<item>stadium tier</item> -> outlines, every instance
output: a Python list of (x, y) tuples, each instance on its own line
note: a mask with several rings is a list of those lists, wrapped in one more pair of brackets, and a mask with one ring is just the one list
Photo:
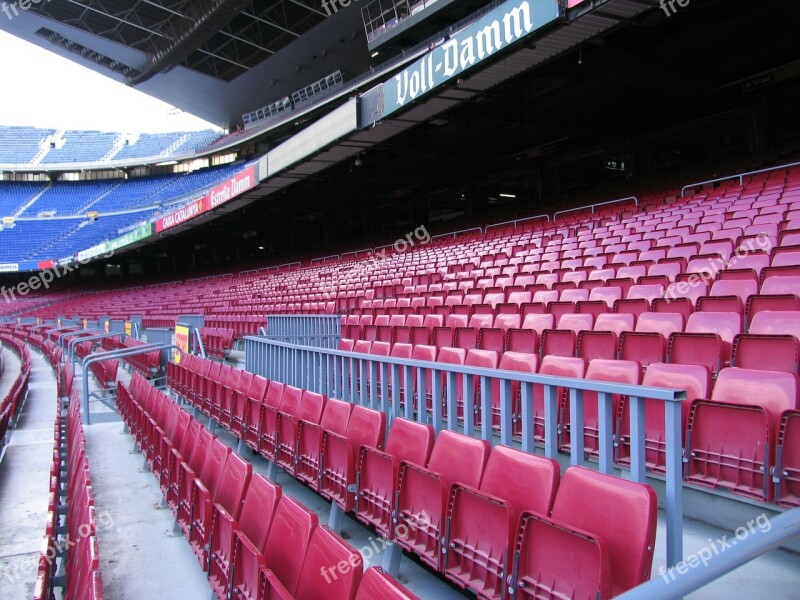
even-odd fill
[(97, 166), (127, 163), (132, 165), (146, 161), (165, 161), (177, 156), (181, 157), (194, 156), (219, 139), (222, 134), (211, 130), (195, 132), (179, 132), (160, 134), (129, 134), (117, 132), (83, 131), (77, 130), (62, 131), (24, 127), (0, 125), (0, 165), (18, 169), (39, 167), (46, 169), (56, 165), (93, 165)]
[(170, 209), (195, 199), (210, 188), (242, 170), (242, 164), (236, 164), (203, 169), (190, 173), (93, 182), (33, 183), (0, 182), (0, 206), (7, 207), (5, 215), (12, 220), (0, 230), (0, 262), (7, 263), (55, 260), (74, 255), (107, 240), (115, 238), (127, 227), (144, 222)]

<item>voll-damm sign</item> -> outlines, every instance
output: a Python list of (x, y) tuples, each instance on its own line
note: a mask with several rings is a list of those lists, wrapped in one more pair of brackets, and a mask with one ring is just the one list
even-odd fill
[(438, 46), (384, 84), (383, 117), (400, 109), (449, 80), (557, 19), (561, 14), (559, 0), (511, 0), (500, 5)]

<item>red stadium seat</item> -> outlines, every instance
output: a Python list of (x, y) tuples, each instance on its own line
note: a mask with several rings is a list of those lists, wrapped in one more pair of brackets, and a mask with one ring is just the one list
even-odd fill
[(407, 590), (396, 580), (389, 575), (379, 567), (371, 567), (364, 572), (355, 600), (419, 600), (419, 598)]
[(273, 600), (318, 600), (322, 598), (334, 598), (344, 600), (353, 600), (360, 584), (363, 571), (363, 560), (360, 554), (338, 535), (323, 525), (314, 530), (305, 556), (296, 591), (290, 592), (282, 583), (279, 577), (269, 570), (262, 571), (262, 589), (269, 589), (267, 597)]
[(769, 473), (774, 460), (772, 453), (776, 446), (777, 430), (783, 411), (797, 409), (797, 376), (791, 373), (728, 368), (721, 370), (710, 400), (695, 400), (691, 406), (688, 424), (687, 443), (688, 470), (687, 479), (691, 482), (713, 487), (720, 486), (729, 488), (735, 493), (770, 502), (772, 495)]
[(675, 333), (670, 337), (668, 349), (668, 362), (673, 363), (702, 365), (709, 369), (715, 378), (721, 369), (730, 364), (730, 360), (733, 340), (741, 331), (741, 320), (739, 315), (735, 313), (700, 312), (691, 314), (684, 333)]
[(476, 591), (482, 598), (504, 598), (507, 574), (512, 572), (512, 559), (515, 529), (519, 515), (526, 510), (549, 515), (554, 500), (560, 476), (560, 468), (557, 461), (543, 458), (504, 446), (497, 446), (491, 451), (479, 488), (454, 482), (450, 489), (445, 531), (443, 569), (445, 576), (460, 587)]
[[(281, 488), (270, 482), (257, 473), (252, 478), (245, 494), (239, 517), (235, 519), (221, 513), (215, 513), (211, 538), (209, 576), (209, 584), (219, 600), (229, 599), (234, 552), (237, 545), (237, 539), (241, 537), (246, 538), (254, 548), (261, 548), (265, 545), (276, 507), (281, 497)], [(238, 554), (241, 562), (239, 568), (245, 570), (243, 553), (240, 549)]]
[(353, 489), (356, 483), (356, 468), (362, 446), (382, 449), (385, 435), (386, 414), (357, 405), (352, 409), (345, 436), (331, 431), (323, 431), (321, 451), (319, 492), (324, 497), (337, 504), (345, 511), (351, 511), (355, 504), (355, 495)]
[(794, 410), (783, 413), (779, 428), (776, 465), (775, 469), (778, 480), (776, 488), (776, 501), (779, 505), (787, 507), (800, 507), (800, 411)]
[(297, 466), (295, 476), (298, 480), (305, 482), (312, 490), (318, 490), (319, 480), (319, 464), (323, 431), (331, 431), (340, 435), (345, 435), (353, 404), (334, 399), (328, 399), (325, 405), (320, 423), (303, 419), (299, 421), (297, 428)]
[(566, 471), (558, 490), (551, 518), (535, 512), (525, 512), (521, 515), (516, 540), (513, 582), (515, 596), (522, 598), (589, 598), (603, 600), (615, 596), (648, 580), (652, 564), (656, 530), (657, 500), (655, 493), (649, 486), (627, 481), (579, 467), (572, 467)]
[(384, 451), (368, 446), (361, 446), (358, 465), (356, 511), (357, 518), (365, 524), (373, 526), (382, 535), (390, 539), (394, 538), (393, 515), (396, 508), (396, 495), (400, 464), (404, 461), (421, 466), (427, 465), (433, 447), (435, 435), (432, 426), (398, 418), (393, 421)]
[[(682, 404), (682, 431), (685, 433), (690, 404), (693, 400), (707, 397), (711, 389), (711, 379), (709, 370), (704, 366), (657, 363), (649, 364), (641, 385), (652, 387), (657, 387), (687, 391), (687, 398)], [(663, 474), (666, 470), (665, 409), (663, 401), (645, 400), (645, 454), (646, 466), (650, 469)], [(622, 398), (617, 415), (617, 426), (620, 443), (618, 450), (618, 461), (623, 464), (630, 464), (629, 408), (627, 398)]]
[(488, 442), (465, 436), (449, 431), (442, 431), (435, 443), (428, 464), (424, 467), (408, 461), (401, 462), (399, 470), (397, 516), (395, 531), (395, 541), (403, 548), (418, 555), (422, 561), (435, 569), (440, 570), (442, 561), (441, 544), (443, 537), (449, 490), (451, 483), (460, 483), (475, 487), (479, 485), (490, 451)]

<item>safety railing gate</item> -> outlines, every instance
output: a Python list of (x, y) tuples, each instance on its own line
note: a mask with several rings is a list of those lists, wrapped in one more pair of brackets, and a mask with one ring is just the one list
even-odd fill
[(335, 349), (338, 345), (341, 335), (341, 315), (268, 315), (267, 320), (265, 337), (270, 340), (313, 347)]
[[(398, 416), (431, 424), (437, 432), (447, 429), (512, 446), (519, 440), (523, 451), (533, 452), (539, 445), (547, 458), (556, 458), (559, 452), (559, 388), (569, 390), (570, 465), (588, 466), (584, 448), (584, 436), (575, 434), (584, 430), (584, 392), (596, 392), (598, 400), (598, 469), (604, 473), (615, 474), (614, 445), (621, 442), (613, 436), (615, 394), (628, 397), (630, 409), (630, 480), (646, 482), (645, 431), (645, 400), (663, 402), (665, 422), (666, 467), (665, 494), (667, 562), (670, 567), (682, 559), (682, 526), (683, 516), (681, 404), (687, 397), (684, 391), (488, 369), (371, 355), (318, 347), (301, 346), (260, 337), (246, 337), (245, 342), (246, 369), (269, 379), (383, 411), (389, 423)], [(460, 418), (459, 395), (465, 399), (474, 399), (474, 418)], [(538, 408), (534, 400), (534, 388), (542, 385), (541, 404)], [(471, 401), (466, 401), (460, 415), (467, 414)], [(519, 386), (519, 398), (512, 398), (512, 390)], [(534, 438), (535, 422), (540, 438)], [(498, 390), (498, 398), (493, 398), (493, 390)]]

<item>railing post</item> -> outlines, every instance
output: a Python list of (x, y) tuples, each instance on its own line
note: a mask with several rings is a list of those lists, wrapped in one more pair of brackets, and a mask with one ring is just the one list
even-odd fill
[(682, 474), (683, 466), (682, 405), (681, 401), (665, 402), (666, 469), (666, 496), (667, 566), (674, 566), (683, 559), (683, 541), (682, 536), (683, 514), (683, 495)]
[(631, 476), (633, 480), (642, 483), (646, 482), (646, 459), (645, 436), (645, 400), (640, 397), (632, 396), (629, 398), (630, 406), (630, 435), (631, 445), (630, 449), (631, 469)]
[(552, 385), (545, 385), (544, 390), (544, 407), (545, 437), (545, 456), (548, 458), (557, 458), (558, 450), (558, 412), (556, 387)]
[(613, 453), (614, 449), (613, 444), (613, 395), (603, 392), (598, 392), (598, 418), (599, 454), (599, 463), (600, 471), (607, 474), (613, 474)]
[(570, 391), (570, 463), (573, 466), (582, 466), (584, 461), (584, 416), (583, 391), (572, 388)]

